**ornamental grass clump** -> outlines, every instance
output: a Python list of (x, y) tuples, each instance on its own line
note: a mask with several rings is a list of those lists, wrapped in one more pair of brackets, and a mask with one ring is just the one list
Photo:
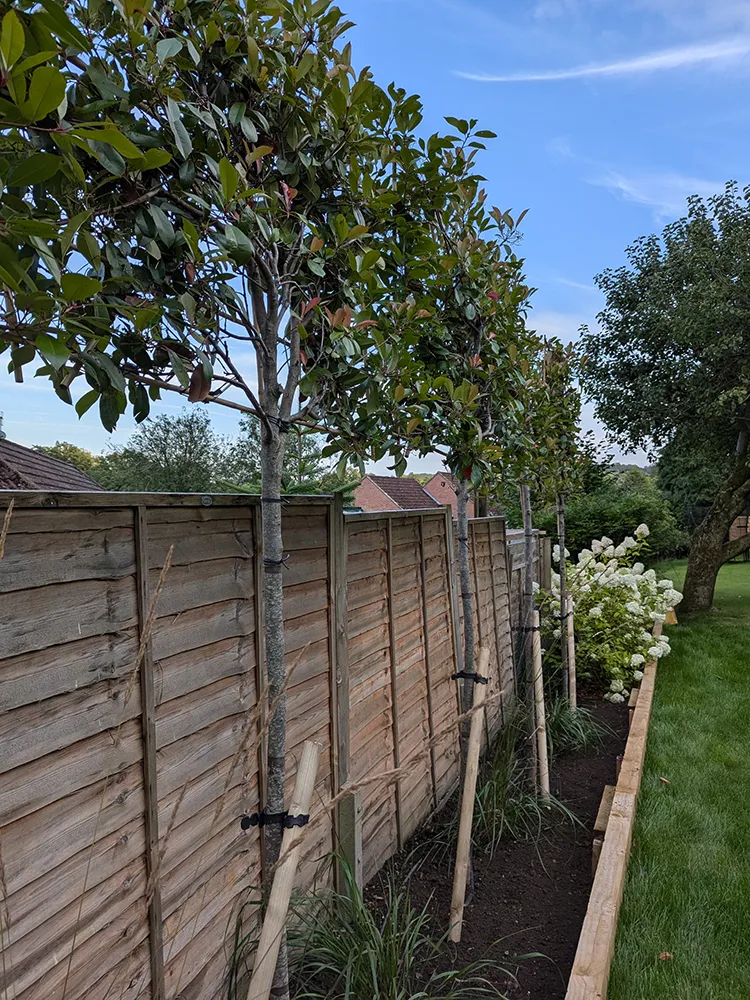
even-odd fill
[[(579, 677), (590, 679), (606, 689), (605, 699), (618, 703), (627, 699), (631, 686), (642, 679), (644, 665), (649, 658), (661, 658), (670, 652), (669, 638), (653, 636), (654, 625), (665, 620), (667, 612), (683, 599), (669, 579), (659, 580), (654, 569), (647, 569), (639, 558), (648, 550), (648, 525), (642, 524), (617, 547), (608, 536), (593, 541), (590, 549), (582, 549), (576, 565), (567, 562), (569, 555), (566, 549), (567, 589), (573, 595), (577, 666)], [(560, 653), (560, 575), (553, 572), (551, 593), (541, 600), (543, 628), (548, 642), (547, 656), (553, 658)], [(560, 551), (556, 545), (552, 558), (559, 563)]]

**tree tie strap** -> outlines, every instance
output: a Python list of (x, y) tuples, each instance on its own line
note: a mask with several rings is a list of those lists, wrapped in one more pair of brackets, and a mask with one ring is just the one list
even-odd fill
[(265, 572), (270, 573), (281, 573), (287, 561), (290, 558), (290, 553), (278, 560), (276, 560), (264, 557), (263, 562)]
[(292, 816), (286, 811), (278, 813), (268, 813), (263, 811), (260, 813), (255, 813), (248, 815), (244, 815), (241, 819), (241, 829), (246, 830), (252, 827), (262, 828), (269, 825), (279, 825), (283, 828), (287, 829), (295, 827), (302, 827), (308, 824), (309, 820), (309, 814), (305, 815)]
[(275, 416), (265, 415), (268, 422), (278, 427), (278, 429), (283, 433), (287, 433), (291, 428), (293, 424), (289, 421)]
[(488, 678), (483, 677), (475, 672), (469, 672), (462, 670), (451, 675), (451, 679), (462, 679), (471, 680), (476, 684), (481, 684), (488, 685)]

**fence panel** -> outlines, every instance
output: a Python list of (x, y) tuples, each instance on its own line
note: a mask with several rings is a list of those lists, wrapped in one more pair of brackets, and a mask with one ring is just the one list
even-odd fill
[[(242, 832), (239, 819), (265, 804), (262, 688), (263, 628), (260, 503), (253, 497), (17, 493), (4, 560), (0, 564), (0, 839), (7, 886), (3, 989), (21, 1000), (140, 998), (212, 1000), (223, 995), (234, 919), (249, 889), (260, 882), (264, 854), (257, 828)], [(313, 814), (298, 881), (309, 885), (337, 842), (328, 802), (343, 787), (399, 765), (409, 768), (398, 785), (371, 783), (362, 787), (364, 875), (368, 880), (454, 790), (458, 779), (458, 686), (450, 677), (463, 664), (454, 570), (455, 532), (449, 509), (346, 516), (330, 498), (289, 498), (283, 513), (287, 704), (287, 786), (290, 791), (302, 743), (314, 738), (322, 747)], [(491, 649), (491, 695), (488, 731), (498, 730), (514, 697), (511, 620), (519, 625), (519, 590), (508, 585), (522, 572), (523, 538), (506, 539), (501, 518), (471, 521), (472, 582), (477, 599), (477, 637)], [(149, 611), (170, 546), (173, 556), (147, 637)], [(251, 931), (258, 909), (248, 907), (244, 931)]]

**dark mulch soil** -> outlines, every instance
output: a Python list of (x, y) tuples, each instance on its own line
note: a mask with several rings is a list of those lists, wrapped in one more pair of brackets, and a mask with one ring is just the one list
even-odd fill
[[(623, 752), (628, 729), (626, 707), (586, 697), (580, 700), (608, 730), (600, 746), (586, 754), (571, 754), (556, 759), (551, 776), (552, 793), (566, 804), (584, 825), (576, 828), (559, 815), (538, 842), (506, 842), (492, 856), (475, 852), (473, 894), (465, 912), (462, 939), (449, 965), (459, 969), (481, 958), (491, 958), (516, 974), (517, 983), (497, 970), (482, 972), (511, 999), (563, 1000), (591, 888), (591, 846), (593, 825), (605, 784), (615, 784), (617, 756)], [(443, 933), (447, 927), (452, 886), (452, 859), (429, 860), (415, 866), (409, 880), (412, 902), (420, 907), (431, 898), (430, 910), (436, 917), (436, 932)], [(393, 864), (403, 874), (421, 854), (412, 844)], [(514, 964), (512, 957), (540, 952), (545, 958), (530, 958)], [(376, 882), (369, 890), (375, 903), (380, 893)], [(419, 839), (429, 841), (430, 830)]]

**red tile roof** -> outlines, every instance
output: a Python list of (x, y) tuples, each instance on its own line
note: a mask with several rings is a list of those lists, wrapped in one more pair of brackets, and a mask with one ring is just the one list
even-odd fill
[(5, 439), (0, 439), (0, 490), (18, 490), (73, 491), (82, 492), (105, 491), (100, 485), (69, 463), (47, 456)]
[(384, 492), (402, 509), (413, 509), (438, 508), (442, 506), (430, 494), (426, 492), (417, 480), (406, 477), (402, 478), (372, 475), (367, 477)]

